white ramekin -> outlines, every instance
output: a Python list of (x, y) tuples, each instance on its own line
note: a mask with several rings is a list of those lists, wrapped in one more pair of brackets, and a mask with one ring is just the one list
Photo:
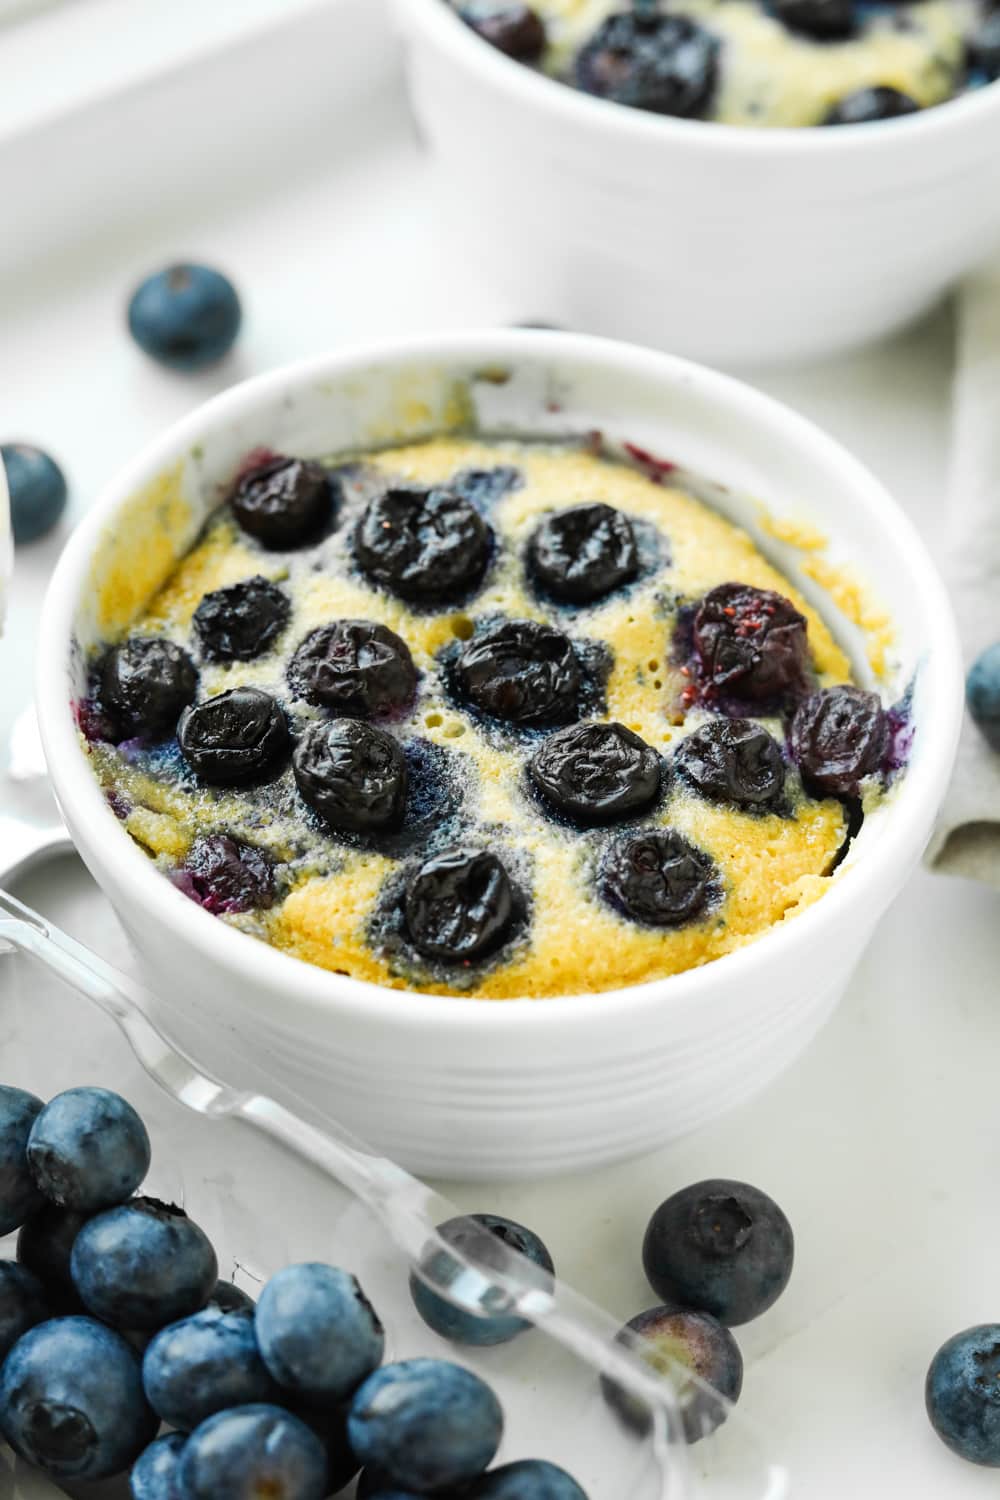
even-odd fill
[[(787, 1066), (829, 1015), (877, 922), (920, 856), (948, 780), (961, 716), (961, 666), (949, 602), (929, 556), (909, 521), (874, 478), (836, 443), (791, 411), (724, 376), (667, 356), (582, 336), (496, 331), (421, 338), (332, 355), (248, 381), (209, 402), (152, 444), (111, 483), (66, 547), (45, 603), (38, 667), (38, 714), (57, 797), (80, 852), (119, 913), (145, 966), (162, 1026), (205, 1065), (239, 1083), (244, 1057), (268, 1073), (273, 1091), (298, 1090), (383, 1150), (426, 1174), (504, 1178), (582, 1167), (638, 1152), (700, 1124), (755, 1092)], [(187, 900), (151, 864), (108, 809), (79, 744), (71, 706), (83, 685), (82, 657), (95, 640), (95, 578), (133, 524), (127, 513), (165, 471), (177, 470), (194, 515), (170, 543), (182, 551), (244, 453), (259, 444), (305, 456), (431, 433), (464, 411), (476, 430), (547, 435), (600, 430), (718, 481), (715, 503), (747, 528), (826, 613), (848, 647), (858, 641), (799, 566), (804, 556), (760, 531), (760, 499), (774, 515), (804, 520), (829, 536), (832, 561), (851, 559), (896, 622), (899, 655), (889, 693), (915, 679), (913, 759), (896, 792), (866, 825), (820, 902), (751, 946), (695, 971), (623, 991), (542, 1001), (487, 1002), (383, 989), (310, 967), (226, 926)]]
[(1000, 245), (1000, 196), (995, 189), (1000, 137), (1000, 84), (915, 115), (870, 126), (829, 129), (752, 129), (665, 118), (587, 96), (506, 58), (471, 32), (443, 0), (395, 0), (417, 120), (436, 160), (436, 186), (450, 238), (510, 299), (515, 317), (543, 319), (583, 331), (632, 340), (716, 363), (760, 366), (819, 357), (877, 338), (926, 310), (960, 276)]

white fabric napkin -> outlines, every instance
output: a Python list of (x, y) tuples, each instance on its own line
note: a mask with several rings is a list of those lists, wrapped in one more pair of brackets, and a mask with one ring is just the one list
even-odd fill
[[(958, 338), (949, 480), (949, 511), (953, 537), (946, 560), (946, 576), (957, 615), (967, 669), (981, 650), (1000, 638), (1000, 263), (970, 278), (957, 298)], [(955, 773), (925, 859), (935, 870), (981, 880), (1000, 889), (1000, 753), (992, 751), (967, 713)]]

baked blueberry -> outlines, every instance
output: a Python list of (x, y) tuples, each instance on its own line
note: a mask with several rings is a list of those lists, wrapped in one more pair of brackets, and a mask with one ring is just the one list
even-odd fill
[(844, 97), (833, 105), (822, 123), (828, 126), (855, 125), (877, 122), (902, 117), (919, 111), (920, 106), (911, 96), (891, 86), (880, 85), (860, 89)]
[(10, 504), (11, 527), (15, 543), (21, 544), (33, 541), (48, 533), (61, 517), (66, 505), (68, 494), (66, 479), (61, 469), (50, 455), (33, 445), (18, 442), (0, 445), (0, 463), (6, 473)]
[(400, 597), (417, 603), (442, 604), (464, 595), (481, 581), (486, 569), (492, 545), (492, 530), (467, 499), (453, 490), (438, 487), (429, 490), (392, 488), (372, 499), (357, 523), (354, 541), (356, 559), (371, 579)]
[(673, 754), (672, 763), (677, 772), (702, 795), (712, 801), (732, 803), (739, 807), (774, 806), (784, 789), (785, 769), (781, 748), (763, 726), (745, 718), (715, 718), (701, 725), (680, 742)]
[[(631, 1344), (630, 1334), (642, 1340), (635, 1352), (672, 1386), (687, 1443), (695, 1443), (713, 1431), (727, 1419), (727, 1402), (736, 1402), (742, 1389), (743, 1361), (739, 1348), (729, 1330), (708, 1313), (667, 1305), (644, 1311), (625, 1325), (619, 1338)], [(642, 1398), (606, 1376), (601, 1379), (604, 1397), (630, 1427), (641, 1432), (649, 1428), (649, 1411)]]
[(406, 761), (398, 741), (383, 731), (356, 718), (311, 723), (298, 740), (293, 757), (294, 778), (304, 800), (337, 832), (352, 834), (375, 834), (397, 827), (403, 816), (407, 785)]
[(970, 67), (983, 73), (988, 81), (1000, 80), (1000, 9), (994, 8), (986, 15), (972, 35), (968, 44), (968, 58)]
[(578, 716), (582, 673), (571, 640), (563, 632), (533, 620), (509, 620), (489, 625), (476, 633), (456, 658), (452, 674), (455, 691), (461, 700), (493, 718), (520, 726), (543, 726), (568, 722)]
[(131, 296), (128, 309), (128, 326), (135, 341), (146, 353), (163, 365), (182, 371), (197, 371), (217, 363), (229, 352), (236, 340), (242, 321), (241, 304), (232, 282), (219, 271), (203, 265), (182, 263), (170, 266), (146, 278)]
[(775, 15), (790, 30), (822, 40), (844, 40), (854, 31), (855, 15), (854, 0), (772, 0)]
[(231, 1312), (243, 1310), (254, 1312), (255, 1302), (249, 1295), (231, 1281), (218, 1280), (205, 1308), (215, 1308), (222, 1312)]
[(71, 1255), (74, 1242), (80, 1230), (88, 1220), (88, 1215), (62, 1209), (45, 1201), (42, 1208), (25, 1221), (18, 1235), (16, 1250), (17, 1260), (37, 1276), (50, 1296), (61, 1301), (76, 1296), (71, 1273)]
[(599, 891), (607, 902), (635, 922), (658, 927), (676, 927), (696, 918), (704, 911), (717, 884), (717, 873), (712, 859), (673, 829), (664, 828), (645, 831), (617, 839), (606, 851), (599, 870)]
[(67, 1317), (48, 1321), (27, 1332), (12, 1350), (0, 1370), (0, 1431), (16, 1453), (57, 1479), (97, 1480), (126, 1470), (154, 1437), (157, 1422), (143, 1395), (138, 1359), (124, 1339), (112, 1329), (86, 1317)]
[(0, 1260), (0, 1366), (15, 1343), (31, 1328), (51, 1317), (51, 1310), (43, 1285), (31, 1271), (15, 1262)]
[(467, 1493), (468, 1500), (587, 1500), (587, 1495), (565, 1469), (543, 1460), (528, 1459), (501, 1466), (489, 1472), (476, 1482)]
[(159, 1329), (204, 1307), (216, 1284), (218, 1269), (215, 1253), (203, 1231), (179, 1207), (141, 1196), (90, 1219), (80, 1230), (72, 1248), (71, 1269), (74, 1284), (89, 1311), (114, 1327), (139, 1331)]
[(193, 615), (193, 628), (204, 657), (214, 661), (250, 660), (264, 653), (285, 628), (292, 611), (288, 595), (275, 584), (258, 575), (206, 594)]
[(127, 1200), (142, 1182), (150, 1165), (151, 1149), (147, 1130), (134, 1108), (117, 1093), (97, 1087), (77, 1087), (54, 1096), (34, 1122), (28, 1144), (28, 1160), (34, 1178), (47, 1199), (64, 1208), (88, 1215)]
[(723, 695), (759, 703), (771, 702), (787, 694), (802, 694), (808, 683), (809, 656), (806, 618), (781, 594), (732, 581), (718, 586), (705, 595), (696, 611), (693, 625), (694, 667), (707, 701)]
[(729, 1327), (744, 1323), (766, 1311), (784, 1291), (793, 1269), (794, 1237), (786, 1215), (768, 1195), (745, 1183), (729, 1180), (705, 1180), (672, 1195), (652, 1215), (643, 1244), (643, 1265), (650, 1284), (663, 1301), (707, 1312)]
[(1000, 642), (988, 647), (977, 657), (969, 671), (966, 681), (966, 700), (971, 716), (992, 749), (1000, 751)]
[(480, 36), (504, 54), (521, 62), (534, 62), (540, 58), (546, 43), (545, 27), (537, 11), (527, 4), (510, 3), (506, 0), (474, 0), (461, 6), (459, 13), (462, 19)]
[(686, 17), (637, 8), (633, 11), (613, 14), (602, 23), (577, 56), (575, 71), (577, 85), (584, 91), (618, 103), (670, 116), (692, 118), (704, 116), (713, 97), (717, 79), (720, 42), (712, 33)]
[(450, 963), (470, 962), (485, 957), (500, 945), (509, 931), (515, 912), (515, 899), (512, 884), (503, 863), (492, 852), (452, 847), (432, 856), (417, 868), (406, 883), (403, 906), (406, 928), (414, 947), (426, 957)]
[(232, 512), (241, 529), (268, 549), (285, 550), (297, 548), (317, 539), (331, 517), (335, 500), (339, 498), (339, 482), (318, 463), (276, 455), (240, 474), (230, 500)]
[(276, 1405), (256, 1404), (220, 1412), (204, 1421), (189, 1438), (179, 1464), (179, 1491), (184, 1500), (249, 1500), (253, 1497), (266, 1497), (270, 1500), (323, 1500), (327, 1493), (326, 1455), (321, 1441), (302, 1420)]
[(260, 849), (228, 835), (215, 833), (199, 835), (195, 840), (175, 880), (177, 886), (210, 913), (217, 915), (269, 908), (275, 900), (274, 870), (270, 858)]
[(180, 1500), (180, 1493), (177, 1487), (180, 1459), (187, 1441), (187, 1433), (172, 1432), (154, 1440), (140, 1455), (133, 1466), (130, 1476), (130, 1489), (132, 1500)]
[(286, 1266), (270, 1279), (261, 1293), (256, 1310), (256, 1333), (261, 1355), (272, 1376), (285, 1390), (310, 1401), (336, 1402), (346, 1399), (381, 1362), (385, 1343), (383, 1326), (354, 1275), (337, 1267), (315, 1262)]
[(167, 1326), (155, 1335), (143, 1353), (142, 1376), (147, 1399), (159, 1417), (170, 1426), (189, 1432), (214, 1413), (234, 1407), (279, 1399), (276, 1386), (262, 1360), (255, 1336), (254, 1312), (240, 1310), (229, 1312), (206, 1306), (201, 1311)]
[(985, 1466), (1000, 1467), (1000, 1325), (987, 1324), (969, 1328), (953, 1336), (936, 1353), (929, 1367), (925, 1388), (926, 1407), (931, 1424), (942, 1441), (955, 1453), (970, 1462)]
[(384, 624), (366, 620), (344, 619), (311, 631), (296, 648), (287, 667), (289, 687), (299, 696), (338, 715), (369, 718), (395, 713), (411, 704), (416, 690), (417, 674), (408, 645)]
[[(473, 1262), (486, 1267), (503, 1269), (506, 1262), (505, 1250), (511, 1250), (523, 1256), (550, 1278), (555, 1271), (549, 1250), (538, 1236), (521, 1224), (498, 1215), (478, 1213), (449, 1220), (438, 1226), (438, 1233), (444, 1241)], [(454, 1342), (477, 1346), (490, 1346), (508, 1342), (532, 1325), (517, 1315), (501, 1313), (489, 1316), (478, 1316), (446, 1300), (415, 1273), (410, 1274), (410, 1292), (420, 1316), (435, 1333)], [(438, 1284), (444, 1279), (461, 1277), (464, 1273), (460, 1264), (441, 1250), (432, 1250), (426, 1263), (426, 1270)]]
[(18, 1228), (32, 1215), (43, 1207), (44, 1199), (30, 1171), (27, 1156), (27, 1145), (32, 1125), (43, 1107), (42, 1100), (28, 1092), (12, 1086), (0, 1085), (0, 1239)]
[(156, 736), (173, 733), (182, 710), (193, 701), (197, 688), (197, 671), (188, 653), (171, 641), (158, 637), (136, 636), (111, 649), (104, 661), (100, 675), (100, 693), (103, 704), (113, 715), (120, 729), (126, 733)]
[(178, 743), (185, 759), (202, 781), (220, 785), (239, 785), (258, 780), (274, 768), (287, 751), (289, 743), (288, 727), (282, 708), (270, 694), (255, 687), (237, 687), (187, 708), (181, 716), (177, 729)]
[(815, 692), (800, 704), (792, 721), (790, 736), (792, 751), (807, 789), (822, 795), (857, 795), (863, 779), (881, 769), (885, 761), (889, 743), (888, 721), (878, 695), (851, 685), (843, 685)]
[(661, 760), (657, 752), (636, 734), (618, 722), (576, 724), (549, 736), (527, 764), (531, 784), (555, 811), (577, 823), (587, 826), (605, 824), (637, 814), (650, 806), (660, 792)]
[(529, 540), (527, 554), (529, 571), (542, 591), (560, 602), (582, 604), (594, 602), (635, 577), (638, 570), (638, 552), (632, 524), (624, 513), (606, 504), (595, 503), (579, 505), (555, 512), (541, 523)]
[(364, 1465), (375, 1467), (404, 1490), (411, 1488), (420, 1493), (466, 1485), (484, 1472), (498, 1449), (503, 1429), (503, 1412), (495, 1395), (488, 1385), (467, 1369), (443, 1360), (416, 1358), (385, 1366), (367, 1379), (352, 1399), (348, 1419), (348, 1435), (353, 1450)]

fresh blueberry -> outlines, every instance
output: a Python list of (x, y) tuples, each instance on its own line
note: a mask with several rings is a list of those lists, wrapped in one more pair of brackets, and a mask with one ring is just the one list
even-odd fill
[(89, 1219), (88, 1215), (62, 1209), (53, 1204), (46, 1203), (38, 1212), (25, 1221), (18, 1236), (16, 1251), (18, 1262), (33, 1272), (45, 1286), (50, 1296), (62, 1299), (68, 1296), (74, 1300), (76, 1295), (71, 1273), (71, 1256), (73, 1245), (80, 1230)]
[(956, 1454), (970, 1462), (985, 1466), (1000, 1467), (1000, 1325), (987, 1324), (969, 1328), (953, 1336), (936, 1353), (928, 1370), (925, 1389), (926, 1407), (931, 1424), (942, 1441)]
[(256, 1336), (265, 1365), (282, 1387), (310, 1400), (339, 1401), (350, 1395), (381, 1362), (385, 1344), (383, 1327), (355, 1277), (344, 1270), (313, 1261), (283, 1268), (265, 1285), (256, 1307)]
[(323, 1500), (327, 1493), (327, 1459), (322, 1443), (308, 1425), (289, 1412), (275, 1405), (256, 1404), (217, 1413), (201, 1424), (188, 1439), (179, 1467), (179, 1491), (184, 1500), (309, 1500)]
[(150, 1165), (151, 1149), (147, 1130), (134, 1108), (118, 1094), (98, 1087), (77, 1087), (53, 1097), (34, 1122), (28, 1144), (29, 1167), (42, 1193), (58, 1206), (86, 1215), (126, 1201), (143, 1181)]
[[(506, 1265), (505, 1252), (497, 1253), (498, 1245), (522, 1255), (550, 1277), (554, 1274), (553, 1261), (546, 1246), (536, 1234), (516, 1222), (497, 1215), (485, 1213), (455, 1218), (438, 1226), (438, 1234), (470, 1260), (487, 1268)], [(458, 1343), (480, 1346), (491, 1346), (510, 1341), (531, 1326), (525, 1319), (507, 1313), (482, 1318), (463, 1310), (435, 1292), (415, 1273), (410, 1274), (410, 1292), (419, 1315), (436, 1334)], [(459, 1277), (464, 1273), (460, 1264), (439, 1250), (431, 1252), (426, 1269), (438, 1284), (442, 1277)]]
[(561, 603), (586, 604), (600, 599), (635, 577), (638, 570), (638, 553), (632, 524), (625, 514), (606, 504), (595, 503), (578, 505), (556, 512), (541, 523), (529, 540), (527, 552), (528, 568), (542, 591)]
[(225, 1313), (243, 1310), (254, 1312), (255, 1302), (247, 1293), (230, 1281), (219, 1280), (216, 1284), (205, 1308), (215, 1308)]
[(220, 272), (207, 266), (183, 263), (170, 266), (147, 277), (132, 295), (128, 309), (128, 326), (135, 341), (146, 353), (163, 365), (182, 371), (198, 371), (219, 362), (231, 349), (238, 335), (242, 319), (241, 304), (232, 282)]
[(276, 1387), (260, 1356), (255, 1336), (253, 1312), (244, 1311), (223, 1312), (207, 1307), (192, 1316), (172, 1324), (158, 1332), (145, 1350), (143, 1361), (143, 1382), (147, 1399), (160, 1418), (170, 1426), (189, 1432), (218, 1411), (238, 1406), (278, 1400)]
[(852, 35), (855, 22), (855, 9), (854, 0), (773, 0), (774, 12), (777, 17), (789, 30), (821, 40), (843, 40)]
[(174, 875), (174, 883), (201, 907), (215, 915), (270, 908), (275, 898), (273, 865), (263, 850), (224, 834), (204, 834), (195, 839), (182, 867)]
[(203, 1231), (181, 1209), (148, 1197), (138, 1198), (96, 1216), (84, 1225), (74, 1243), (71, 1259), (72, 1280), (88, 1309), (114, 1327), (138, 1330), (159, 1329), (204, 1307), (216, 1284), (218, 1269), (215, 1253)]
[(702, 915), (718, 885), (717, 871), (711, 858), (673, 829), (664, 828), (640, 832), (617, 839), (607, 849), (601, 862), (598, 875), (598, 888), (604, 900), (636, 923), (657, 927), (677, 927)]
[(651, 1287), (666, 1302), (705, 1311), (729, 1327), (745, 1323), (767, 1310), (784, 1291), (793, 1269), (794, 1237), (786, 1215), (769, 1196), (748, 1184), (730, 1180), (705, 1180), (673, 1194), (653, 1213), (643, 1244), (643, 1265)]
[(296, 784), (305, 801), (337, 832), (352, 834), (373, 834), (397, 827), (404, 812), (407, 783), (406, 763), (398, 740), (381, 730), (358, 719), (341, 719), (330, 722), (313, 722), (300, 737), (292, 758)]
[(290, 617), (291, 605), (286, 592), (259, 574), (204, 595), (193, 616), (193, 628), (205, 658), (215, 661), (251, 660), (267, 651), (285, 627)]
[(230, 502), (233, 514), (241, 529), (268, 549), (285, 550), (297, 548), (318, 539), (330, 519), (335, 503), (340, 497), (340, 482), (317, 463), (273, 455), (262, 463), (245, 470), (236, 481)]
[(1000, 80), (1000, 9), (993, 8), (986, 16), (972, 35), (968, 43), (969, 63), (970, 67), (983, 73), (988, 81)]
[(548, 737), (528, 763), (528, 774), (533, 787), (556, 812), (583, 826), (607, 824), (636, 814), (648, 808), (660, 792), (661, 760), (655, 750), (626, 726), (616, 722), (575, 724)]
[(367, 620), (346, 619), (317, 628), (305, 637), (289, 660), (287, 676), (292, 690), (299, 696), (338, 715), (369, 718), (397, 712), (411, 703), (416, 689), (417, 675), (409, 649), (404, 641), (385, 625)]
[(181, 1500), (178, 1482), (180, 1460), (187, 1441), (187, 1434), (178, 1432), (172, 1432), (153, 1441), (140, 1455), (133, 1466), (130, 1476), (130, 1485), (132, 1500)]
[(472, 961), (483, 957), (498, 947), (508, 932), (515, 914), (515, 895), (504, 864), (491, 852), (452, 847), (434, 855), (421, 864), (410, 877), (404, 891), (404, 915), (407, 930), (414, 947), (425, 956), (449, 963)]
[(545, 26), (536, 10), (527, 4), (511, 3), (507, 0), (472, 0), (460, 8), (459, 14), (466, 24), (485, 40), (507, 56), (521, 62), (533, 62), (539, 59), (546, 45)]
[(33, 1214), (41, 1210), (45, 1201), (30, 1171), (27, 1156), (27, 1145), (33, 1123), (43, 1107), (42, 1101), (32, 1094), (12, 1086), (0, 1085), (0, 1238), (19, 1228)]
[(347, 1434), (347, 1409), (342, 1405), (329, 1405), (288, 1400), (287, 1392), (282, 1403), (310, 1427), (323, 1444), (327, 1459), (327, 1494), (337, 1495), (357, 1476), (360, 1465), (351, 1448)]
[(846, 96), (833, 105), (822, 123), (828, 126), (857, 125), (877, 122), (906, 116), (919, 111), (920, 106), (912, 97), (891, 86), (880, 85), (860, 89)]
[(21, 544), (36, 540), (51, 530), (63, 514), (68, 496), (67, 484), (62, 470), (46, 452), (29, 444), (17, 442), (0, 445), (0, 461), (6, 473), (10, 502), (11, 525), (15, 542)]
[(459, 699), (491, 717), (514, 725), (543, 726), (566, 723), (578, 717), (581, 670), (571, 640), (562, 631), (532, 620), (513, 620), (492, 624), (477, 632), (459, 654), (453, 668), (453, 683)]
[(682, 740), (673, 754), (672, 763), (677, 772), (702, 795), (712, 801), (732, 803), (738, 807), (774, 806), (784, 790), (785, 768), (781, 748), (763, 726), (745, 718), (716, 718), (706, 722)]
[(125, 734), (165, 735), (173, 733), (182, 710), (193, 701), (197, 688), (197, 671), (188, 653), (172, 642), (158, 637), (133, 637), (109, 652), (102, 666), (100, 677), (100, 698)]
[(1000, 751), (1000, 642), (985, 649), (976, 659), (969, 671), (966, 681), (966, 699), (971, 716), (993, 750)]
[(543, 1460), (529, 1459), (502, 1466), (489, 1472), (476, 1482), (467, 1493), (467, 1500), (587, 1500), (586, 1493), (565, 1469)]
[(184, 710), (177, 727), (178, 743), (185, 759), (202, 781), (219, 785), (242, 785), (258, 780), (274, 768), (287, 751), (289, 743), (288, 725), (282, 708), (271, 695), (258, 688), (248, 686), (231, 689)]
[(806, 619), (783, 595), (735, 582), (719, 585), (703, 597), (695, 614), (693, 632), (695, 655), (693, 665), (706, 701), (724, 695), (759, 703), (773, 701), (789, 693), (803, 693), (808, 682), (808, 644)]
[(348, 1419), (348, 1433), (353, 1450), (364, 1465), (376, 1467), (403, 1488), (423, 1492), (465, 1485), (483, 1473), (495, 1455), (503, 1432), (503, 1412), (492, 1389), (470, 1371), (447, 1361), (420, 1358), (387, 1365), (368, 1378), (353, 1398)]
[(365, 1468), (360, 1475), (356, 1492), (356, 1500), (424, 1500), (415, 1491), (400, 1488), (395, 1482), (371, 1468)]
[(24, 1333), (51, 1316), (51, 1309), (42, 1283), (32, 1272), (16, 1262), (0, 1261), (0, 1367), (13, 1346)]
[(376, 582), (402, 598), (419, 603), (442, 604), (462, 596), (481, 581), (490, 558), (492, 530), (466, 498), (447, 488), (426, 489), (390, 489), (372, 499), (357, 523), (354, 540), (355, 555), (362, 569)]
[(151, 1440), (157, 1428), (156, 1418), (144, 1399), (137, 1356), (119, 1334), (88, 1317), (50, 1319), (25, 1334), (8, 1356), (0, 1372), (0, 1430), (17, 1454), (59, 1479), (97, 1480), (125, 1471)]
[[(736, 1401), (742, 1389), (743, 1361), (739, 1348), (729, 1330), (710, 1314), (667, 1305), (646, 1311), (629, 1321), (619, 1338), (630, 1343), (633, 1334), (642, 1340), (635, 1352), (672, 1386), (687, 1443), (694, 1443), (707, 1436), (726, 1420), (727, 1405)], [(649, 1427), (649, 1412), (641, 1397), (627, 1390), (609, 1376), (601, 1377), (604, 1397), (629, 1426), (642, 1433)], [(712, 1388), (711, 1392), (684, 1375), (687, 1371)], [(725, 1399), (717, 1400), (713, 1392)]]
[(716, 88), (720, 39), (685, 16), (637, 9), (608, 16), (580, 52), (576, 62), (576, 82), (586, 92), (622, 104), (665, 115), (686, 118), (704, 117)]
[(851, 685), (841, 685), (812, 694), (800, 704), (792, 721), (790, 736), (792, 751), (807, 789), (820, 795), (857, 796), (863, 779), (881, 769), (885, 761), (889, 745), (889, 723), (878, 695)]

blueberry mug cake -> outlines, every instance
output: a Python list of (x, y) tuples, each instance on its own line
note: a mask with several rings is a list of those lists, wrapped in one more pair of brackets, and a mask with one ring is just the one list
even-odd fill
[[(87, 696), (76, 706), (82, 741), (110, 806), (129, 833), (183, 893), (226, 922), (314, 965), (388, 986), (502, 999), (593, 992), (664, 978), (742, 947), (821, 897), (864, 813), (887, 794), (899, 767), (900, 724), (876, 694), (852, 683), (849, 661), (820, 616), (742, 532), (653, 461), (618, 462), (593, 442), (515, 443), (450, 436), (322, 463), (259, 450), (248, 456), (196, 542), (145, 608), (92, 656)], [(103, 613), (128, 620), (134, 601), (109, 599)]]
[(589, 94), (659, 114), (751, 126), (849, 125), (896, 118), (939, 103), (1000, 78), (1000, 12), (990, 0), (739, 0), (579, 0), (448, 0), (472, 29), (503, 53)]

